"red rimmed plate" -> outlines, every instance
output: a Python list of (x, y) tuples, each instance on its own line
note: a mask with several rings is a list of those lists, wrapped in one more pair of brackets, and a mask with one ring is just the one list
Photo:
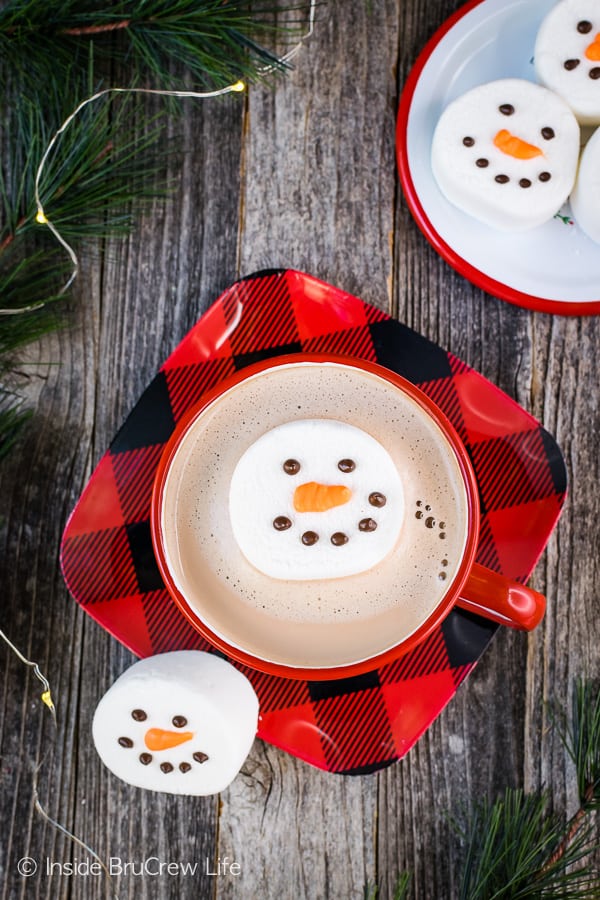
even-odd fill
[(452, 206), (439, 191), (430, 167), (431, 144), (436, 124), (443, 110), (451, 101), (473, 87), (500, 78), (515, 77), (535, 81), (533, 54), (536, 33), (545, 15), (555, 4), (555, 0), (470, 0), (445, 22), (423, 49), (408, 78), (401, 97), (396, 128), (397, 157), (401, 183), (410, 209), (419, 227), (438, 253), (463, 276), (496, 297), (526, 308), (553, 313), (580, 315), (600, 312), (600, 248), (581, 231), (572, 218), (567, 204), (554, 219), (540, 227), (524, 234), (506, 234), (486, 226)]
[[(177, 422), (204, 393), (228, 375), (259, 359), (297, 352), (353, 355), (385, 365), (421, 387), (444, 411), (463, 439), (475, 468), (481, 497), (482, 521), (477, 561), (520, 581), (526, 580), (543, 550), (560, 513), (566, 490), (565, 466), (560, 451), (549, 434), (515, 402), (451, 354), (357, 298), (305, 274), (289, 270), (259, 273), (232, 285), (210, 308), (161, 367), (97, 466), (66, 526), (61, 547), (61, 567), (71, 594), (95, 620), (140, 657), (176, 649), (211, 649), (178, 609), (164, 588), (152, 549), (149, 520), (152, 486), (160, 455)], [(355, 677), (331, 681), (293, 681), (238, 666), (251, 680), (259, 696), (261, 712), (258, 736), (314, 765), (333, 772), (359, 774), (382, 768), (405, 754), (446, 705), (483, 652), (497, 626), (461, 611), (453, 611), (423, 644), (398, 661)]]

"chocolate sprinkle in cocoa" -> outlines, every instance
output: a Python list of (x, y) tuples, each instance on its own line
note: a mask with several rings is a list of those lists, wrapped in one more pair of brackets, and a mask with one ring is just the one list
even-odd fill
[(192, 769), (191, 764), (187, 762), (183, 762), (179, 764), (179, 768), (182, 773), (186, 773)]
[(368, 500), (371, 505), (377, 508), (381, 508), (386, 505), (387, 499), (384, 494), (376, 491), (370, 494)]
[(294, 475), (298, 473), (301, 467), (299, 462), (294, 459), (287, 459), (283, 464), (283, 468), (286, 473), (290, 475)]
[(499, 110), (503, 115), (508, 116), (513, 115), (515, 111), (514, 105), (510, 104), (503, 104), (499, 106)]
[(291, 520), (285, 516), (277, 516), (273, 521), (273, 527), (278, 531), (284, 531), (290, 528), (292, 524)]
[(138, 709), (134, 709), (131, 714), (131, 715), (134, 720), (139, 722), (147, 720), (147, 715), (144, 710)]
[(343, 459), (338, 462), (338, 466), (339, 470), (345, 473), (349, 473), (355, 470), (357, 464), (351, 459)]
[(140, 754), (139, 758), (140, 762), (144, 765), (149, 765), (152, 761), (152, 755), (148, 753), (144, 752)]
[(198, 751), (193, 754), (193, 759), (196, 761), (201, 764), (205, 762), (209, 759), (208, 755), (202, 752)]
[(577, 27), (577, 31), (582, 34), (587, 34), (593, 29), (592, 23), (587, 20), (583, 20), (578, 23)]
[(430, 529), (434, 527), (436, 523), (436, 520), (432, 517), (428, 517), (425, 521), (425, 526)]
[(568, 71), (572, 71), (578, 67), (580, 63), (580, 60), (576, 58), (572, 58), (564, 61), (564, 68)]
[(373, 518), (367, 517), (359, 521), (358, 527), (361, 532), (373, 532), (378, 528), (377, 523)]
[(335, 532), (331, 537), (331, 543), (335, 546), (342, 546), (348, 543), (349, 538), (345, 533), (341, 532)]
[(180, 715), (173, 717), (172, 722), (173, 725), (178, 728), (183, 728), (188, 724), (188, 720), (183, 716)]
[(127, 737), (119, 737), (118, 740), (119, 745), (125, 748), (132, 748), (133, 746), (133, 740)]
[(160, 764), (160, 768), (163, 773), (167, 774), (173, 771), (173, 767), (174, 768), (172, 764), (168, 762), (164, 762)]
[(313, 531), (308, 531), (303, 534), (301, 538), (302, 542), (305, 546), (312, 546), (318, 542), (319, 538), (318, 534)]

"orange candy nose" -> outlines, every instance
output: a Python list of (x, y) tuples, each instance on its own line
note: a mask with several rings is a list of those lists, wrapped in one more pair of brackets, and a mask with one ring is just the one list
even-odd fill
[(327, 485), (314, 482), (308, 482), (297, 487), (294, 493), (293, 502), (296, 512), (323, 512), (346, 503), (352, 498), (352, 492), (348, 487), (341, 485)]
[(593, 42), (586, 48), (585, 55), (590, 61), (600, 61), (600, 32), (595, 37)]
[(504, 153), (515, 158), (525, 160), (545, 155), (537, 146), (529, 144), (505, 129), (501, 129), (496, 135), (493, 142), (496, 147)]
[(144, 742), (149, 750), (159, 751), (173, 748), (192, 739), (195, 734), (192, 732), (170, 731), (157, 728), (151, 728), (146, 733), (144, 737)]

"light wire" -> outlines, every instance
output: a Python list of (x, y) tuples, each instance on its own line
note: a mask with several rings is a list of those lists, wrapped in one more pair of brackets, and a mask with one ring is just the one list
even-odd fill
[[(185, 90), (170, 90), (114, 87), (103, 89), (81, 101), (64, 121), (52, 136), (42, 156), (36, 171), (34, 186), (34, 198), (36, 207), (35, 222), (48, 228), (56, 240), (63, 248), (71, 261), (72, 269), (70, 276), (56, 295), (61, 296), (68, 291), (79, 273), (79, 259), (74, 249), (61, 234), (47, 214), (41, 199), (40, 187), (43, 173), (48, 159), (58, 140), (85, 107), (105, 96), (117, 94), (144, 94), (168, 97), (206, 99), (214, 98), (231, 93), (243, 92), (247, 85), (241, 80), (220, 89), (204, 92)], [(284, 65), (297, 54), (305, 42), (314, 32), (316, 6), (317, 0), (310, 0), (307, 29), (296, 44), (285, 54), (277, 58), (277, 62), (259, 69), (260, 75), (266, 75), (280, 65)], [(34, 311), (45, 307), (45, 300), (16, 309), (0, 309), (0, 315), (17, 315)]]

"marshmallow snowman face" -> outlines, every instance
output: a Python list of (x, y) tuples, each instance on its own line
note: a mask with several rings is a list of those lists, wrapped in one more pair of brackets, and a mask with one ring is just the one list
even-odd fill
[(95, 712), (92, 729), (95, 746), (104, 764), (123, 781), (141, 788), (175, 794), (208, 795), (220, 792), (234, 779), (247, 756), (256, 733), (258, 716), (258, 700), (250, 682), (233, 666), (216, 656), (198, 651), (179, 651), (146, 658), (133, 665), (116, 681), (99, 702)]
[(434, 134), (432, 149), (432, 169), (439, 187), (449, 201), (465, 212), (495, 228), (519, 231), (533, 228), (550, 219), (567, 199), (575, 179), (579, 147), (579, 129), (577, 121), (564, 101), (543, 87), (520, 79), (503, 79), (474, 88), (450, 104), (441, 116)]
[(596, 243), (600, 243), (600, 128), (593, 133), (584, 150), (581, 158), (576, 186), (570, 198), (571, 208), (578, 226)]
[(260, 437), (242, 455), (232, 475), (229, 499), (230, 520), (234, 536), (242, 553), (253, 566), (270, 577), (295, 581), (344, 577), (368, 570), (383, 560), (394, 547), (400, 534), (404, 512), (404, 496), (400, 476), (391, 456), (377, 440), (357, 427), (336, 420), (297, 420), (274, 428)]
[(534, 54), (536, 72), (541, 82), (559, 95), (566, 101), (582, 124), (600, 124), (600, 3), (596, 0), (562, 0), (546, 16), (538, 32)]

